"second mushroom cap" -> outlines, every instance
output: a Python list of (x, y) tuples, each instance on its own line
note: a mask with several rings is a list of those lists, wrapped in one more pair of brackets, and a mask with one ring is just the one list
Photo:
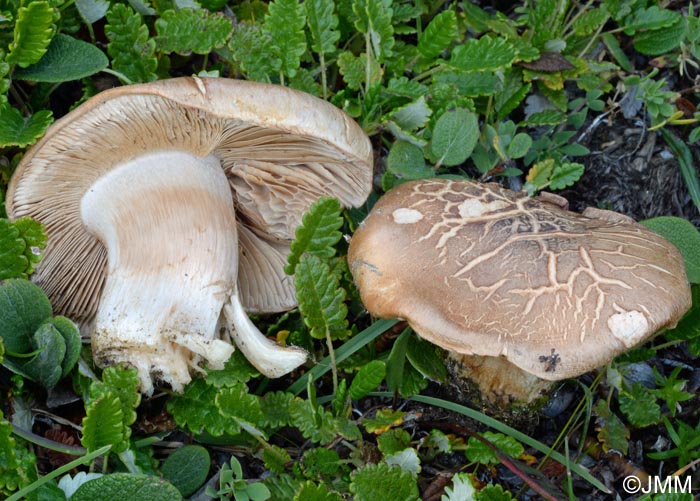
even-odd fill
[(367, 310), (382, 318), (405, 318), (420, 336), (455, 353), (501, 357), (541, 379), (558, 380), (576, 376), (603, 365), (665, 327), (674, 326), (692, 303), (682, 256), (671, 243), (627, 217), (613, 212), (591, 209), (581, 214), (568, 211), (552, 195), (534, 198), (491, 184), (435, 179), (403, 183), (382, 197), (352, 238), (348, 256), (351, 270)]

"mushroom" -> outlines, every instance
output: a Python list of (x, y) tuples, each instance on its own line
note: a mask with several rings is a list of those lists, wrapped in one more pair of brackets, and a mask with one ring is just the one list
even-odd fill
[(454, 353), (470, 372), (486, 400), (531, 402), (552, 381), (575, 377), (606, 364), (617, 355), (641, 343), (661, 329), (674, 326), (692, 303), (682, 256), (672, 244), (630, 218), (614, 212), (589, 208), (582, 214), (567, 211), (564, 198), (548, 194), (535, 198), (491, 184), (439, 179), (403, 183), (383, 195), (352, 237), (348, 254), (350, 268), (366, 309), (380, 318), (404, 318), (420, 336)]
[(143, 393), (153, 392), (152, 376), (179, 391), (202, 360), (219, 369), (233, 352), (231, 344), (220, 338), (220, 331), (226, 328), (248, 360), (265, 375), (277, 378), (305, 362), (307, 354), (302, 349), (282, 347), (264, 337), (245, 314), (286, 311), (296, 305), (293, 283), (283, 271), (292, 238), (304, 212), (320, 196), (334, 196), (346, 206), (361, 205), (371, 190), (372, 152), (368, 138), (354, 121), (325, 101), (285, 87), (226, 79), (191, 77), (121, 87), (101, 93), (56, 122), (41, 141), (26, 154), (12, 178), (7, 195), (7, 213), (13, 218), (28, 216), (44, 223), (49, 237), (44, 257), (32, 278), (51, 298), (56, 310), (80, 322), (83, 330), (91, 333), (94, 357), (99, 366), (124, 361), (137, 367)]

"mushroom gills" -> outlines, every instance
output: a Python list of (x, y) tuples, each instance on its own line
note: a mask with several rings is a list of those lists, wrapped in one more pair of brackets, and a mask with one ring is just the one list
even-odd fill
[(132, 159), (99, 178), (81, 199), (81, 216), (86, 229), (104, 243), (108, 254), (108, 274), (94, 323), (92, 342), (96, 362), (103, 365), (125, 361), (137, 367), (143, 392), (149, 394), (153, 389), (152, 376), (169, 384), (178, 392), (190, 380), (189, 369), (203, 359), (215, 368), (221, 368), (234, 350), (230, 344), (219, 339), (217, 327), (223, 305), (234, 291), (237, 273), (238, 253), (235, 213), (228, 182), (216, 158), (212, 156), (202, 158), (183, 152), (161, 151)]

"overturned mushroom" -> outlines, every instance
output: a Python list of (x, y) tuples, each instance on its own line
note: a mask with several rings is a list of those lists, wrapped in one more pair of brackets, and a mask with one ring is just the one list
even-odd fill
[(607, 363), (617, 355), (642, 342), (661, 329), (675, 325), (692, 303), (681, 254), (668, 241), (623, 215), (589, 208), (582, 215), (565, 210), (565, 200), (549, 194), (534, 199), (492, 184), (433, 179), (402, 184), (382, 197), (352, 238), (348, 255), (351, 270), (367, 310), (380, 317), (406, 319), (419, 335), (452, 352), (466, 355), (462, 360), (486, 397), (530, 401), (539, 395), (542, 380), (558, 380), (577, 376)]
[(340, 110), (317, 98), (284, 87), (224, 79), (179, 78), (147, 84), (127, 86), (102, 92), (54, 124), (43, 139), (26, 154), (11, 182), (7, 196), (7, 212), (14, 218), (30, 216), (45, 224), (49, 239), (44, 258), (33, 277), (50, 297), (57, 311), (80, 322), (91, 335), (95, 359), (102, 365), (125, 361), (137, 366), (144, 393), (152, 392), (152, 376), (179, 390), (190, 380), (189, 371), (203, 359), (220, 369), (234, 347), (219, 338), (220, 327), (228, 328), (238, 347), (263, 374), (276, 378), (305, 362), (306, 352), (296, 348), (284, 348), (266, 339), (249, 320), (246, 312), (265, 313), (287, 310), (295, 306), (293, 283), (283, 273), (291, 239), (304, 211), (320, 196), (335, 196), (346, 206), (362, 204), (371, 187), (371, 147), (362, 130)]

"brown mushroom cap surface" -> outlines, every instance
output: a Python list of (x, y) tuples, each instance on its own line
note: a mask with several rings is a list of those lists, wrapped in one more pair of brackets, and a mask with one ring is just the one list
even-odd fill
[(453, 352), (505, 358), (522, 369), (543, 379), (556, 380), (574, 377), (601, 366), (666, 327), (673, 327), (691, 305), (691, 297), (682, 256), (670, 242), (627, 217), (607, 210), (589, 209), (582, 214), (568, 211), (550, 194), (535, 198), (491, 184), (433, 179), (400, 184), (380, 199), (352, 237), (348, 256), (350, 267), (366, 308), (377, 317), (406, 319), (421, 337)]
[(80, 216), (80, 199), (91, 185), (119, 164), (151, 152), (169, 150), (186, 152), (202, 158), (211, 155), (218, 158), (229, 180), (238, 218), (240, 255), (238, 285), (245, 310), (258, 313), (280, 312), (295, 306), (293, 283), (282, 270), (294, 231), (308, 207), (320, 196), (335, 196), (346, 206), (361, 205), (371, 190), (372, 152), (368, 139), (358, 125), (333, 105), (304, 93), (284, 87), (230, 79), (185, 77), (117, 88), (102, 92), (53, 124), (43, 139), (27, 153), (12, 177), (6, 198), (7, 213), (13, 218), (29, 216), (43, 222), (50, 237), (45, 255), (32, 279), (48, 293), (56, 310), (78, 321), (93, 317), (105, 278), (107, 252), (103, 245), (83, 227)]

